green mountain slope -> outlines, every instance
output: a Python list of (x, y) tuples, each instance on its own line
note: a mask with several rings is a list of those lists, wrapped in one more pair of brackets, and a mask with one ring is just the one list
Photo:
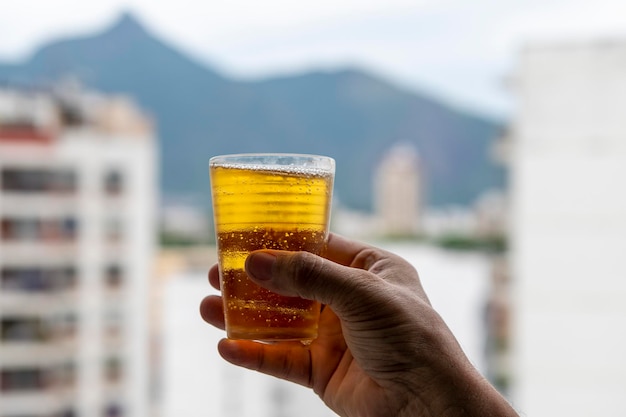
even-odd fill
[(484, 189), (503, 186), (503, 171), (488, 159), (489, 147), (500, 129), (496, 122), (450, 108), (431, 98), (402, 90), (383, 80), (356, 69), (307, 73), (252, 82), (235, 81), (191, 59), (147, 31), (133, 16), (125, 14), (112, 26), (97, 34), (54, 42), (44, 46), (25, 62), (0, 64), (0, 82), (35, 84), (49, 83), (69, 75), (76, 77), (86, 86), (107, 92), (123, 92), (132, 95), (157, 121), (160, 142), (162, 194), (167, 197), (191, 196), (203, 205), (209, 202), (207, 164), (210, 155), (255, 151), (317, 153), (333, 156), (337, 161), (336, 195), (342, 203), (354, 208), (367, 209), (371, 202), (371, 178), (374, 166), (388, 148), (398, 141), (414, 143), (420, 152), (427, 180), (427, 201), (429, 205), (470, 204)]

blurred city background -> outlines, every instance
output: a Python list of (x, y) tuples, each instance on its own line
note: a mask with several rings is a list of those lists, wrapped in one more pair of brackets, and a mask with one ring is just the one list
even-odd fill
[(331, 230), (396, 251), (416, 266), (432, 303), (453, 330), (472, 362), (525, 416), (626, 416), (626, 369), (626, 93), (626, 6), (617, 1), (449, 1), (243, 2), (142, 1), (42, 2), (26, 0), (3, 4), (0, 16), (0, 417), (292, 417), (334, 416), (310, 390), (229, 365), (218, 356), (215, 344), (224, 334), (202, 322), (197, 310), (201, 299), (212, 292), (205, 275), (216, 259), (210, 204), (208, 158), (217, 154), (247, 152), (315, 153), (335, 157), (337, 168)]

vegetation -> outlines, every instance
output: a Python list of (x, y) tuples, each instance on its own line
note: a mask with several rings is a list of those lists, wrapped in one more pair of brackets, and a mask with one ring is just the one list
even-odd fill
[(165, 232), (161, 232), (159, 236), (159, 245), (164, 248), (186, 248), (196, 246), (209, 245), (215, 243), (213, 238), (209, 237), (205, 239), (200, 239), (194, 238), (184, 235), (172, 233)]
[(448, 249), (462, 251), (483, 251), (493, 253), (501, 253), (507, 251), (507, 240), (505, 236), (499, 235), (480, 237), (475, 237), (460, 235), (454, 235), (450, 234), (432, 239), (431, 242), (436, 245)]

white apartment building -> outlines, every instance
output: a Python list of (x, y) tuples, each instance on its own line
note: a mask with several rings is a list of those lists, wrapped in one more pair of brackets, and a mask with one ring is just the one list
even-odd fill
[(151, 275), (155, 234), (156, 182), (156, 143), (150, 121), (129, 101), (122, 97), (100, 96), (69, 88), (58, 92), (7, 88), (0, 89), (0, 417), (145, 417), (149, 412), (148, 281)]
[(422, 204), (422, 176), (421, 166), (417, 149), (409, 143), (397, 143), (383, 157), (377, 168), (374, 179), (374, 207), (379, 225), (380, 233), (388, 235), (401, 235), (408, 236), (417, 234), (420, 230), (420, 223)]
[(586, 417), (591, 416), (616, 417), (626, 415), (626, 302), (626, 64), (626, 41), (527, 46), (521, 55), (517, 75), (519, 106), (512, 128), (510, 143), (512, 226), (511, 255), (515, 320), (513, 346), (514, 370), (513, 401), (522, 414), (535, 417), (550, 416)]

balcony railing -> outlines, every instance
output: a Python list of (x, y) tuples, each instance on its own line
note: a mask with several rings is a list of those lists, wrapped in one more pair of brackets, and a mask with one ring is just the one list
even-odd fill
[(32, 267), (4, 266), (0, 268), (0, 289), (6, 292), (13, 293), (59, 293), (75, 289), (77, 285), (77, 270), (74, 266), (68, 265), (67, 266), (45, 267)]
[(3, 368), (0, 372), (0, 392), (19, 392), (38, 391), (60, 389), (65, 389), (74, 387), (76, 382), (76, 370), (73, 362), (67, 362), (56, 365), (51, 365), (46, 367), (30, 366), (21, 366), (9, 368)]
[(64, 243), (75, 241), (77, 239), (79, 227), (78, 221), (74, 217), (69, 217), (45, 219), (32, 217), (5, 217), (0, 220), (0, 240), (22, 242), (26, 241), (31, 242)]

